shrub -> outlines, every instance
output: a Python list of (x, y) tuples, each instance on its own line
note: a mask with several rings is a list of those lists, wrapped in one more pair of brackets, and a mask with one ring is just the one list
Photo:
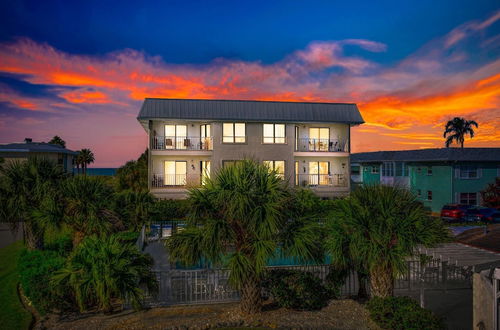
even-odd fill
[(337, 269), (332, 267), (326, 278), (325, 285), (328, 292), (330, 298), (336, 299), (340, 298), (341, 292), (341, 288), (344, 284), (347, 277), (349, 273), (349, 269)]
[(120, 241), (127, 244), (135, 244), (139, 236), (139, 232), (131, 231), (125, 231), (117, 233), (115, 235), (119, 241)]
[(328, 304), (329, 296), (327, 289), (321, 284), (321, 280), (309, 272), (305, 272), (290, 270), (272, 270), (267, 273), (263, 282), (263, 286), (271, 295), (281, 308), (282, 307), (300, 310), (315, 310), (323, 308)]
[(112, 301), (117, 298), (124, 302), (127, 298), (136, 309), (140, 308), (145, 295), (141, 287), (146, 286), (151, 293), (157, 289), (157, 283), (154, 273), (150, 270), (153, 263), (152, 258), (139, 252), (135, 247), (129, 244), (124, 244), (114, 235), (105, 237), (90, 236), (84, 239), (82, 243), (78, 245), (68, 259), (64, 267), (55, 273), (52, 278), (52, 283), (60, 287), (65, 286), (69, 287), (75, 298), (81, 312), (91, 307), (97, 306), (100, 311), (111, 312), (113, 308)]
[(55, 251), (50, 251), (34, 250), (32, 251), (24, 251), (21, 255), (18, 262), (18, 267), (21, 285), (25, 294), (31, 301), (39, 312), (43, 315), (52, 310), (57, 309), (64, 310), (72, 307), (69, 299), (59, 292), (65, 292), (65, 289), (59, 290), (49, 282), (53, 273), (61, 269), (64, 265), (65, 259)]
[(420, 307), (417, 302), (408, 297), (392, 297), (384, 298), (374, 297), (369, 301), (367, 305), (371, 317), (382, 329), (430, 329), (446, 329), (442, 319), (434, 314), (430, 311)]
[(60, 236), (51, 241), (46, 243), (45, 246), (45, 250), (56, 252), (59, 256), (64, 257), (69, 255), (73, 248), (73, 245), (71, 236), (65, 235), (64, 236)]
[(150, 220), (154, 222), (155, 221), (171, 220), (178, 219), (182, 219), (186, 217), (188, 210), (188, 200), (157, 200), (152, 206), (150, 210)]

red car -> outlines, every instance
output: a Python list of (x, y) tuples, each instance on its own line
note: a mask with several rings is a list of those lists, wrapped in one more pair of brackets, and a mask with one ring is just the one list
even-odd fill
[(461, 221), (464, 217), (467, 210), (468, 209), (472, 207), (471, 205), (459, 204), (447, 204), (445, 205), (444, 205), (441, 211), (441, 219), (448, 222), (457, 222)]

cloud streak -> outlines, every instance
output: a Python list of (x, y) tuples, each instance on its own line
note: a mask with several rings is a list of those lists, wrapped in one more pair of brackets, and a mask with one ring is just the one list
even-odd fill
[[(357, 102), (367, 123), (355, 130), (353, 145), (356, 151), (377, 150), (383, 148), (399, 149), (418, 144), (428, 147), (442, 145), (441, 125), (453, 116), (467, 116), (481, 123), (477, 136), (470, 145), (490, 145), (499, 146), (500, 134), (495, 127), (500, 127), (500, 60), (483, 60), (471, 63), (469, 59), (471, 55), (498, 51), (498, 35), (488, 39), (480, 34), (500, 20), (500, 11), (481, 21), (466, 22), (442, 37), (428, 42), (413, 54), (390, 66), (373, 61), (371, 54), (389, 52), (390, 48), (382, 42), (360, 39), (350, 39), (334, 41), (315, 41), (272, 64), (219, 58), (204, 65), (176, 64), (165, 63), (162, 58), (130, 49), (115, 52), (102, 56), (88, 56), (65, 53), (51, 46), (25, 38), (9, 43), (0, 44), (0, 73), (13, 75), (30, 84), (52, 86), (52, 96), (29, 97), (4, 85), (0, 85), (0, 101), (9, 108), (2, 121), (13, 120), (25, 111), (49, 113), (71, 122), (102, 127), (102, 138), (106, 135), (103, 123), (132, 121), (125, 127), (136, 127), (133, 134), (143, 134), (134, 118), (144, 97), (228, 99), (242, 99), (302, 101)], [(116, 165), (131, 157), (126, 151), (119, 161), (103, 154), (102, 163)], [(121, 135), (118, 127), (114, 127), (108, 134)], [(354, 49), (356, 55), (346, 55), (346, 47)], [(6, 142), (16, 134), (0, 137)]]

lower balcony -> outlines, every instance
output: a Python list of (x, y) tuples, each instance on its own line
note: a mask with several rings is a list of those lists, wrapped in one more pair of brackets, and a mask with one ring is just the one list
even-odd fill
[(196, 187), (201, 186), (204, 178), (200, 175), (176, 174), (153, 174), (151, 180), (151, 188), (183, 188)]
[(304, 187), (336, 187), (347, 188), (349, 181), (348, 175), (344, 174), (299, 174), (295, 176), (296, 185)]
[(295, 149), (296, 152), (349, 152), (347, 140), (335, 139), (337, 140), (329, 139), (322, 139), (309, 138), (305, 139), (297, 139)]

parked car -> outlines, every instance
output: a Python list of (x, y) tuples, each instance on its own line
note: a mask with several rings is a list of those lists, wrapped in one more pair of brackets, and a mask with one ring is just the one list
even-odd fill
[(467, 210), (474, 206), (463, 204), (447, 204), (442, 207), (441, 214), (441, 218), (443, 221), (452, 222), (458, 222), (462, 220), (463, 220)]
[(493, 208), (480, 207), (476, 207), (474, 208), (470, 208), (470, 209), (466, 211), (465, 220), (471, 222), (477, 221), (488, 222), (500, 222), (500, 212), (497, 210)]

